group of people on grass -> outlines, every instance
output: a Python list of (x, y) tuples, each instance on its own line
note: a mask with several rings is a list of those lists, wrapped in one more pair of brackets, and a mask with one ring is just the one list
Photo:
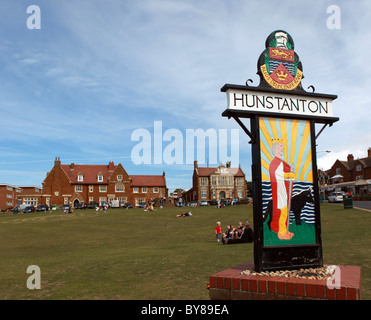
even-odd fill
[(221, 222), (218, 221), (215, 230), (217, 242), (222, 242), (223, 244), (246, 243), (253, 242), (254, 240), (254, 235), (253, 230), (252, 230), (248, 221), (247, 220), (245, 224), (244, 225), (242, 221), (240, 221), (237, 228), (236, 228), (232, 225), (227, 225), (227, 229), (223, 234), (222, 231), (221, 226)]

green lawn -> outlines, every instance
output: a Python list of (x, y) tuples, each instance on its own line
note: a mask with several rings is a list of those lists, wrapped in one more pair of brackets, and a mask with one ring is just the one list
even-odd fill
[[(148, 213), (140, 209), (111, 209), (104, 213), (90, 210), (76, 211), (71, 215), (64, 215), (59, 212), (47, 213), (35, 213), (20, 215), (0, 214), (0, 299), (166, 299), (170, 300), (209, 299), (207, 287), (210, 275), (229, 267), (253, 260), (253, 244), (222, 245), (216, 242), (214, 230), (217, 221), (222, 221), (222, 231), (231, 223), (237, 225), (240, 220), (253, 222), (252, 207), (242, 205), (220, 209), (209, 207), (192, 208), (193, 217), (175, 218), (176, 213), (184, 212), (183, 208), (166, 208)], [(370, 299), (371, 295), (370, 248), (369, 250), (371, 213), (354, 209), (344, 209), (339, 205), (321, 204), (324, 263), (329, 264), (361, 265), (362, 271), (363, 299)], [(29, 265), (38, 265), (41, 270), (41, 290), (27, 290), (26, 282), (29, 275), (25, 271)]]

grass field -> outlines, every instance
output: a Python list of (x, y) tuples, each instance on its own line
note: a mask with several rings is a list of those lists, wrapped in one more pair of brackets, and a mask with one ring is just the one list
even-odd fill
[[(111, 209), (107, 212), (77, 211), (70, 215), (64, 215), (59, 212), (47, 213), (35, 213), (20, 215), (0, 214), (0, 299), (122, 299), (185, 300), (194, 299), (201, 300), (209, 298), (207, 287), (210, 275), (229, 267), (253, 260), (253, 244), (222, 245), (216, 242), (214, 230), (217, 221), (222, 221), (222, 231), (229, 224), (237, 225), (240, 220), (253, 222), (252, 207), (240, 205), (221, 209), (210, 207), (192, 208), (193, 217), (175, 218), (175, 214), (186, 211), (181, 208), (166, 208), (147, 213), (140, 209)], [(371, 213), (354, 209), (344, 209), (341, 205), (321, 204), (324, 263), (329, 264), (358, 265), (362, 266), (362, 277), (363, 299), (371, 299), (370, 238)], [(38, 265), (41, 270), (41, 290), (27, 290), (26, 282), (29, 275), (26, 270), (29, 265)]]

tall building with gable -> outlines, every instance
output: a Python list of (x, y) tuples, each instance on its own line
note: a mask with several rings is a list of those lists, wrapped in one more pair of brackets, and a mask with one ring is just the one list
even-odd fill
[(196, 201), (198, 203), (203, 200), (209, 201), (212, 200), (235, 199), (244, 199), (247, 195), (247, 184), (245, 179), (245, 175), (241, 167), (231, 167), (231, 163), (228, 161), (225, 166), (221, 164), (217, 167), (199, 167), (197, 161), (194, 162), (194, 167), (192, 188), (184, 193), (183, 197), (186, 202)]

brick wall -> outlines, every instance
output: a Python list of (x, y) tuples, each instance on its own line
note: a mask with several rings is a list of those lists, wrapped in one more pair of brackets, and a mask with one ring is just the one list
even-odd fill
[(316, 280), (300, 278), (278, 277), (255, 275), (247, 275), (241, 274), (242, 271), (253, 268), (253, 262), (248, 262), (212, 275), (210, 277), (210, 298), (216, 300), (361, 300), (361, 269), (357, 266), (340, 266), (341, 282), (340, 289), (330, 289), (326, 284), (326, 280)]

